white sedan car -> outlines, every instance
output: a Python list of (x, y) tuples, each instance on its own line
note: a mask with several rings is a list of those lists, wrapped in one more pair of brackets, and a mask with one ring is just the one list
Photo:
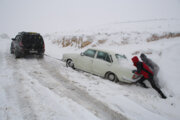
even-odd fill
[(70, 67), (79, 69), (96, 75), (107, 78), (108, 79), (115, 82), (119, 81), (129, 83), (133, 82), (136, 80), (132, 80), (133, 72), (132, 74), (133, 66), (134, 65), (131, 65), (125, 56), (109, 51), (105, 50), (93, 49), (87, 49), (86, 51), (80, 54), (63, 54), (63, 61), (65, 61), (67, 66)]

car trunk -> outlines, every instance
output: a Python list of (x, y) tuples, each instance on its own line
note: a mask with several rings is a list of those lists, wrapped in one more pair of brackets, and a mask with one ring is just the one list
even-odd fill
[(44, 43), (42, 37), (38, 35), (27, 35), (23, 37), (22, 44), (23, 44), (25, 49), (35, 49), (33, 50), (43, 49)]

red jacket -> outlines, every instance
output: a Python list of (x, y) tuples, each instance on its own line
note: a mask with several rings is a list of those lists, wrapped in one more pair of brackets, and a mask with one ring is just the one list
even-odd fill
[(135, 67), (137, 68), (137, 70), (136, 74), (140, 74), (144, 76), (144, 78), (148, 79), (149, 78), (153, 76), (153, 73), (150, 69), (144, 62), (140, 62), (137, 56), (134, 56), (132, 59), (133, 62)]

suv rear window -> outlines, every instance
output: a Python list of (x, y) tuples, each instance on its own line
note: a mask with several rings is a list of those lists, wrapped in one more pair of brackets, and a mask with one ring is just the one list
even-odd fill
[(23, 43), (28, 44), (35, 44), (33, 43), (38, 44), (44, 45), (43, 44), (43, 38), (39, 35), (24, 35), (22, 41)]

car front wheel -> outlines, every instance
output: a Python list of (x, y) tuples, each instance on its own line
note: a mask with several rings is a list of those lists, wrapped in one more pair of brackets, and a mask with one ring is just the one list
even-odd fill
[(74, 66), (74, 64), (72, 60), (70, 59), (69, 58), (66, 62), (66, 66), (69, 67), (70, 67), (74, 69), (75, 69)]

